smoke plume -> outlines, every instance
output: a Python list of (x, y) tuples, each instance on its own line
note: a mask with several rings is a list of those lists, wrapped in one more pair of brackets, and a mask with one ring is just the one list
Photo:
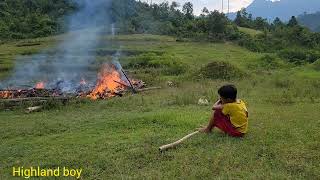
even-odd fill
[(111, 0), (76, 0), (79, 10), (72, 15), (66, 18), (67, 26), (69, 33), (63, 36), (62, 40), (56, 47), (42, 51), (41, 53), (27, 57), (23, 56), (17, 58), (15, 68), (12, 75), (3, 82), (0, 83), (0, 88), (23, 88), (30, 86), (39, 81), (44, 81), (46, 84), (46, 88), (54, 88), (58, 86), (65, 92), (71, 92), (75, 90), (82, 78), (90, 82), (94, 83), (96, 79), (96, 73), (93, 69), (96, 62), (96, 58), (95, 49), (102, 43), (107, 46), (109, 42), (102, 42), (99, 37), (112, 32), (111, 27), (110, 14)]

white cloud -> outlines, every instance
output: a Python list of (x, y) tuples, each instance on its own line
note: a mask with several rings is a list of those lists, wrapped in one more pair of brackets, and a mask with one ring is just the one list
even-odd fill
[[(221, 11), (222, 9), (222, 0), (152, 0), (153, 3), (159, 3), (167, 1), (171, 2), (174, 1), (178, 2), (181, 6), (185, 3), (187, 2), (191, 2), (194, 6), (194, 10), (195, 14), (199, 15), (204, 7), (207, 7), (210, 11), (217, 10)], [(235, 12), (239, 10), (244, 7), (246, 7), (254, 0), (229, 0), (230, 2), (230, 10), (231, 12)], [(224, 12), (227, 12), (228, 8), (227, 6), (228, 0), (223, 0), (224, 2)], [(143, 0), (146, 1), (151, 2), (151, 0)]]

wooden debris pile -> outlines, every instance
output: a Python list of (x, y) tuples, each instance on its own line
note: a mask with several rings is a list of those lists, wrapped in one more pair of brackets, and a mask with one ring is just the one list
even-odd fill
[(62, 94), (59, 90), (51, 89), (41, 89), (31, 88), (33, 89), (28, 89), (10, 90), (0, 90), (0, 99), (10, 99), (23, 98), (42, 97), (54, 97), (61, 96)]
[(141, 80), (130, 79), (122, 69), (117, 65), (110, 63), (102, 66), (102, 67), (98, 75), (97, 81), (94, 86), (90, 86), (83, 78), (79, 83), (72, 91), (67, 93), (63, 91), (62, 92), (64, 81), (58, 81), (54, 87), (50, 89), (46, 87), (46, 83), (43, 81), (38, 82), (33, 88), (25, 89), (6, 89), (0, 90), (0, 103), (2, 102), (12, 104), (21, 104), (21, 102), (37, 102), (37, 109), (32, 107), (26, 111), (31, 112), (41, 109), (38, 104), (40, 103), (47, 102), (53, 100), (61, 101), (63, 103), (75, 98), (88, 98), (93, 100), (102, 99), (106, 99), (117, 96), (122, 96), (128, 92), (134, 93), (152, 90), (160, 88), (157, 87), (146, 88), (146, 83)]

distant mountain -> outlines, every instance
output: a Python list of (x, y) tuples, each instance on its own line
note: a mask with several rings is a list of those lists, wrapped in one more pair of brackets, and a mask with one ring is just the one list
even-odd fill
[(319, 12), (311, 14), (306, 14), (306, 13), (302, 15), (298, 16), (298, 21), (300, 24), (309, 28), (313, 31), (320, 32), (320, 10)]
[[(319, 11), (320, 11), (320, 0), (267, 0), (255, 0), (246, 8), (248, 13), (250, 13), (255, 17), (262, 17), (266, 18), (270, 20), (274, 20), (277, 17), (284, 21), (288, 21), (291, 17), (292, 16), (297, 16), (304, 13), (305, 12), (309, 13), (313, 13)], [(235, 17), (234, 13), (233, 15), (229, 15), (229, 17)]]

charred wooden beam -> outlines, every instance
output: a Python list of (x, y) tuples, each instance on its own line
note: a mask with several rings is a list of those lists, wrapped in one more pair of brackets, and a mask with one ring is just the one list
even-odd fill
[(141, 92), (155, 90), (163, 88), (161, 87), (148, 87), (150, 88), (146, 88), (138, 89), (137, 92)]
[(133, 93), (137, 93), (136, 89), (135, 89), (130, 80), (127, 76), (123, 69), (121, 69), (121, 70), (125, 77), (128, 81), (131, 87), (131, 89)]
[(126, 87), (131, 88), (132, 88), (132, 87), (128, 85), (118, 81), (114, 80), (114, 82), (115, 82)]
[(47, 101), (51, 100), (66, 101), (71, 99), (75, 97), (29, 97), (27, 98), (21, 98), (5, 99), (1, 99), (0, 102), (10, 103), (19, 102), (36, 101)]

